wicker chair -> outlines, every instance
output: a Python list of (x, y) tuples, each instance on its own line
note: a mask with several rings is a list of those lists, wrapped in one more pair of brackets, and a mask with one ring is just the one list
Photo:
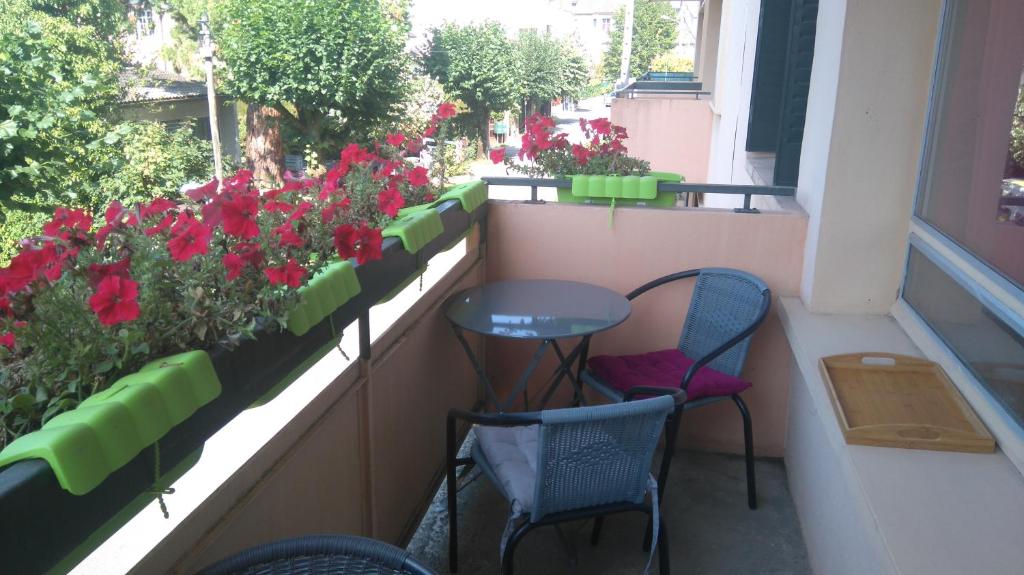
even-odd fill
[[(655, 526), (660, 572), (664, 575), (670, 573), (664, 526), (658, 519), (657, 488), (650, 470), (652, 458), (667, 418), (686, 398), (681, 390), (641, 388), (626, 396), (627, 400), (637, 393), (659, 397), (612, 405), (551, 410), (529, 413), (483, 414), (451, 409), (447, 422), (447, 480), (450, 571), (456, 573), (458, 566), (457, 484), (456, 474), (458, 466), (476, 464), (511, 503), (511, 512), (501, 544), (501, 573), (512, 575), (515, 548), (525, 535), (537, 527), (630, 511), (647, 512)], [(476, 440), (469, 458), (457, 458), (456, 427), (459, 420), (475, 423)], [(644, 548), (650, 552), (650, 541), (645, 539)], [(594, 543), (599, 526), (595, 523)]]
[[(748, 506), (755, 510), (757, 503), (753, 451), (753, 433), (749, 411), (739, 393), (751, 385), (738, 379), (743, 367), (752, 335), (765, 319), (771, 305), (771, 292), (762, 280), (746, 272), (725, 268), (704, 268), (675, 273), (649, 282), (628, 294), (627, 299), (632, 300), (654, 288), (688, 278), (697, 278), (692, 298), (677, 349), (632, 356), (601, 356), (587, 360), (589, 341), (585, 341), (579, 366), (590, 366), (580, 374), (580, 381), (614, 401), (623, 401), (625, 394), (634, 381), (644, 385), (672, 385), (687, 391), (688, 401), (681, 406), (683, 411), (731, 399), (739, 409), (743, 422), (747, 483)], [(663, 497), (672, 453), (667, 449), (661, 463), (658, 481)], [(681, 417), (674, 417), (673, 425), (678, 427)], [(622, 366), (622, 370), (614, 371), (608, 366)]]
[(314, 535), (269, 543), (248, 549), (205, 568), (199, 575), (436, 575), (436, 573), (422, 565), (405, 550), (386, 543), (361, 537), (344, 535)]

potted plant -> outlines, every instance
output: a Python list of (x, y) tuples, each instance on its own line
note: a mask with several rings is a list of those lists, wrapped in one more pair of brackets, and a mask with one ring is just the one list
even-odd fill
[(649, 162), (628, 156), (624, 142), (628, 137), (625, 128), (612, 124), (606, 117), (589, 120), (580, 117), (579, 124), (584, 137), (583, 143), (570, 143), (566, 133), (555, 133), (555, 122), (551, 117), (535, 114), (525, 120), (525, 129), (517, 161), (506, 157), (503, 150), (493, 150), (491, 158), (495, 163), (505, 162), (510, 170), (534, 177), (549, 176), (572, 179), (572, 188), (558, 188), (559, 202), (659, 206), (673, 206), (677, 196), (672, 192), (659, 192), (656, 185), (660, 181), (681, 181), (681, 175), (664, 172), (650, 172)]
[[(343, 149), (338, 162), (320, 179), (289, 179), (278, 189), (260, 191), (253, 186), (250, 172), (243, 170), (224, 182), (213, 181), (176, 199), (160, 198), (131, 208), (112, 202), (99, 222), (82, 210), (60, 208), (38, 236), (24, 240), (19, 254), (0, 273), (0, 445), (8, 446), (0, 456), (0, 465), (49, 452), (68, 457), (82, 457), (60, 446), (66, 432), (40, 434), (58, 438), (50, 448), (40, 448), (37, 439), (21, 437), (40, 428), (52, 431), (77, 418), (100, 437), (112, 437), (101, 425), (122, 426), (145, 421), (148, 416), (104, 406), (89, 398), (116, 388), (120, 399), (136, 393), (124, 380), (153, 379), (154, 360), (180, 364), (180, 354), (192, 352), (221, 358), (247, 341), (271, 337), (285, 329), (300, 337), (361, 290), (353, 264), (366, 265), (382, 257), (384, 231), (402, 206), (401, 188), (422, 188), (408, 170), (354, 144)], [(162, 392), (152, 401), (135, 401), (131, 409), (143, 406), (160, 411), (180, 400)], [(218, 396), (220, 384), (231, 375), (215, 371), (215, 380), (190, 411)], [(104, 413), (99, 418), (57, 417), (82, 405)], [(124, 461), (148, 443), (122, 447), (119, 455), (108, 461)], [(94, 479), (81, 484), (72, 477), (61, 485), (92, 485), (104, 474), (92, 472)], [(257, 367), (273, 361), (258, 354), (253, 364)], [(138, 435), (151, 443), (155, 435), (152, 429)]]

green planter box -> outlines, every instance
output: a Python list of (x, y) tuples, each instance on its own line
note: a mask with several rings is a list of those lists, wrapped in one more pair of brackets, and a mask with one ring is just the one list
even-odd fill
[(667, 172), (652, 172), (645, 176), (620, 176), (580, 175), (570, 176), (573, 183), (572, 188), (557, 188), (558, 202), (606, 205), (614, 203), (618, 206), (639, 206), (670, 207), (676, 204), (676, 194), (672, 192), (657, 192), (657, 182), (679, 182), (683, 179), (681, 175)]
[(221, 394), (221, 385), (209, 355), (202, 351), (191, 351), (151, 362), (136, 373), (123, 377), (106, 390), (87, 398), (76, 409), (56, 416), (37, 431), (20, 437), (0, 452), (0, 467), (28, 459), (44, 459), (53, 470), (62, 488), (76, 495), (83, 495), (96, 487), (109, 475), (130, 461), (146, 447), (155, 443), (176, 425), (184, 421), (198, 409)]

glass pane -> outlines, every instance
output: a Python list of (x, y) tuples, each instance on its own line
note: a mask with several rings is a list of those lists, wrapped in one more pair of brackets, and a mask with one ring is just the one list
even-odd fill
[(904, 289), (904, 299), (912, 306), (991, 393), (997, 401), (1020, 426), (1024, 428), (1024, 336), (1005, 323), (918, 250), (911, 247), (907, 280)]
[(1024, 286), (1024, 202), (1024, 104), (1021, 99), (1024, 80), (1024, 4), (1019, 0), (995, 0), (991, 1), (951, 0), (942, 43), (930, 120), (924, 175), (917, 214), (1018, 285)]

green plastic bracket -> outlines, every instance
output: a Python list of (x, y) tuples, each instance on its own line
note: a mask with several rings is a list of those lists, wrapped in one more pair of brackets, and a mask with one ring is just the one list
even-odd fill
[(488, 197), (488, 188), (482, 180), (475, 180), (453, 186), (445, 193), (440, 196), (437, 203), (453, 199), (459, 200), (464, 211), (469, 212), (473, 212), (487, 201)]
[(0, 467), (22, 460), (41, 458), (50, 464), (62, 488), (76, 495), (83, 495), (96, 487), (111, 473), (123, 466), (144, 449), (220, 394), (221, 385), (208, 354), (202, 351), (191, 351), (151, 362), (136, 373), (123, 377), (106, 390), (90, 397), (73, 410), (54, 417), (39, 430), (17, 439), (0, 452)]
[(425, 209), (401, 215), (381, 232), (384, 237), (397, 237), (401, 240), (407, 252), (416, 253), (432, 240), (442, 234), (445, 229), (439, 213), (434, 209)]
[(288, 330), (296, 336), (304, 335), (310, 329), (351, 299), (360, 293), (361, 289), (354, 266), (349, 260), (333, 262), (315, 275), (306, 286), (300, 288), (300, 302), (289, 313), (287, 321)]
[(473, 212), (487, 201), (488, 193), (486, 184), (481, 180), (475, 180), (453, 186), (435, 200), (429, 203), (404, 208), (399, 211), (399, 217), (420, 212), (450, 200), (458, 200), (465, 212)]

